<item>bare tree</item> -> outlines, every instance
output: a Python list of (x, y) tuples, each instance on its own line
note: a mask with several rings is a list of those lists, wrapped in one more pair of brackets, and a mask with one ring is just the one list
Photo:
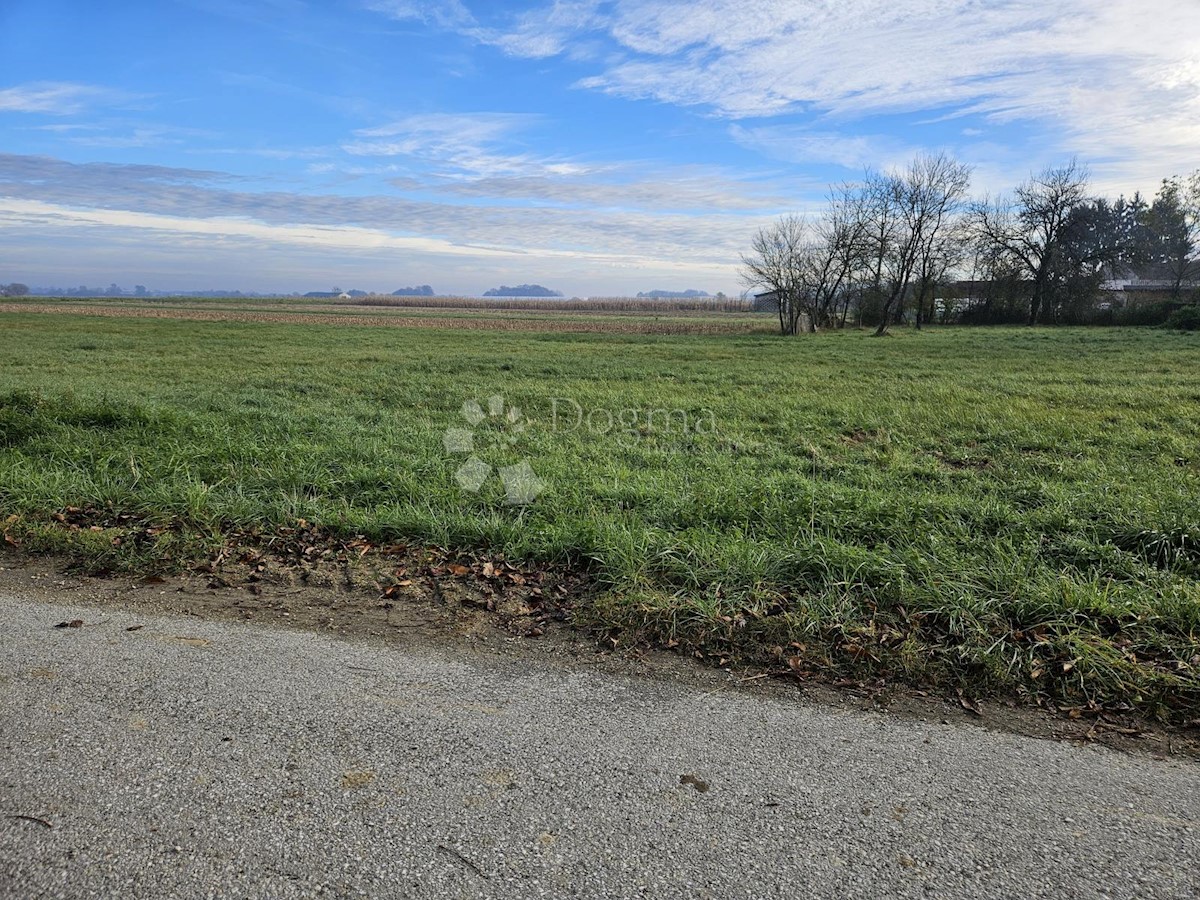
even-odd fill
[(873, 244), (870, 253), (872, 287), (880, 302), (880, 320), (875, 334), (882, 335), (903, 312), (903, 305), (915, 278), (932, 278), (940, 258), (949, 258), (948, 249), (953, 236), (952, 222), (965, 203), (970, 181), (970, 168), (942, 153), (934, 155), (919, 155), (901, 172), (868, 176), (866, 194), (871, 216), (870, 228), (864, 230)]
[(1064, 238), (1074, 210), (1084, 203), (1087, 194), (1088, 172), (1074, 159), (1064, 166), (1047, 169), (1018, 187), (1013, 197), (984, 201), (975, 205), (971, 213), (971, 225), (974, 236), (993, 256), (1000, 258), (1032, 283), (1029, 305), (1028, 324), (1035, 324), (1049, 307), (1055, 272), (1059, 270), (1064, 248)]
[(796, 335), (804, 311), (803, 292), (802, 258), (809, 230), (807, 222), (794, 214), (782, 217), (770, 226), (760, 228), (751, 241), (751, 253), (742, 255), (742, 281), (749, 287), (761, 287), (776, 296), (781, 334)]
[(969, 257), (969, 238), (965, 226), (965, 219), (960, 215), (953, 215), (948, 217), (945, 227), (937, 229), (936, 237), (921, 247), (915, 272), (914, 313), (914, 326), (919, 330), (923, 324), (934, 321), (936, 300), (938, 289), (946, 285), (951, 273), (961, 271)]
[(862, 185), (842, 185), (832, 189), (826, 209), (814, 225), (796, 216), (786, 216), (755, 234), (750, 255), (742, 255), (744, 283), (764, 287), (778, 298), (781, 333), (795, 334), (806, 314), (810, 331), (845, 324), (852, 296), (865, 294), (880, 306), (879, 335), (898, 317), (915, 280), (922, 285), (917, 297), (922, 312), (935, 285), (960, 259), (956, 218), (964, 204), (971, 170), (943, 154), (918, 156), (902, 173), (869, 174)]
[(850, 293), (866, 261), (868, 250), (867, 232), (870, 225), (866, 195), (858, 186), (844, 184), (831, 189), (827, 207), (813, 230), (813, 239), (803, 249), (800, 268), (802, 285), (802, 298), (809, 316), (811, 329), (838, 327), (844, 323)]

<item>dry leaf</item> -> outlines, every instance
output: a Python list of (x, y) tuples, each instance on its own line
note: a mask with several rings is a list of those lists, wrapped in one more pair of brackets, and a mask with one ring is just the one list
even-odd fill
[(966, 696), (960, 687), (957, 691), (958, 698), (963, 708), (977, 716), (983, 717), (983, 712), (978, 702)]

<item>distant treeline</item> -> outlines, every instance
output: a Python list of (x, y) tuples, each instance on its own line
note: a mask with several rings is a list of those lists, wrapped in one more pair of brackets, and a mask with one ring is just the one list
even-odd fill
[(545, 287), (539, 284), (522, 284), (512, 287), (505, 285), (485, 291), (483, 297), (526, 298), (542, 298), (563, 297), (562, 293)]
[(689, 289), (682, 291), (676, 291), (655, 289), (647, 292), (639, 292), (636, 298), (669, 299), (677, 299), (706, 298), (712, 296), (707, 292), (694, 289)]
[(773, 305), (783, 334), (867, 324), (883, 335), (892, 324), (1027, 322), (1031, 324), (1178, 323), (1200, 304), (1200, 172), (1166, 178), (1152, 200), (1137, 194), (1110, 200), (1090, 192), (1087, 169), (1074, 160), (1034, 175), (1005, 195), (971, 198), (971, 168), (944, 154), (918, 155), (904, 168), (867, 174), (863, 181), (831, 186), (825, 209), (816, 215), (787, 215), (757, 232), (742, 259), (744, 283)]

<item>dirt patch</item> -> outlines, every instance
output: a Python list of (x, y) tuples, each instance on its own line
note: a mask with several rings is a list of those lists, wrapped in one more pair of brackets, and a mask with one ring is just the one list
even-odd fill
[(953, 457), (940, 452), (936, 452), (932, 455), (941, 463), (947, 467), (956, 470), (967, 470), (984, 471), (992, 468), (992, 461), (986, 457)]
[[(201, 559), (176, 564), (177, 571), (167, 574), (133, 575), (110, 571), (119, 558), (107, 554), (84, 561), (26, 554), (23, 542), (6, 530), (0, 587), (57, 589), (67, 601), (178, 613), (206, 618), (268, 623), (347, 636), (399, 639), (410, 635), (425, 643), (446, 643), (472, 636), (533, 639), (545, 636), (551, 625), (569, 621), (572, 604), (588, 598), (592, 589), (588, 577), (567, 567), (516, 563), (497, 553), (454, 551), (436, 546), (378, 545), (361, 538), (342, 539), (302, 520), (266, 533), (253, 530), (230, 530), (219, 547)], [(157, 542), (180, 526), (152, 525), (137, 517), (108, 510), (68, 507), (52, 517), (50, 529), (97, 534), (116, 550), (135, 548), (153, 554)], [(184, 634), (163, 639), (191, 646), (202, 645)]]

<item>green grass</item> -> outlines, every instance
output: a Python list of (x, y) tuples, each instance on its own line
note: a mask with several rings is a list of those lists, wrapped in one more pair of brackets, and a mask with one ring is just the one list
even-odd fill
[[(0, 509), (33, 547), (56, 543), (104, 565), (170, 566), (192, 545), (237, 525), (277, 526), (300, 518), (375, 538), (405, 537), (587, 566), (604, 590), (583, 616), (605, 627), (632, 628), (714, 654), (789, 661), (795, 669), (902, 678), (913, 683), (1046, 697), (1065, 703), (1129, 704), (1164, 717), (1200, 717), (1200, 335), (1147, 330), (955, 329), (873, 339), (857, 332), (810, 337), (581, 335), (108, 319), (14, 313), (0, 320)], [(445, 429), (466, 426), (459, 407), (496, 394), (521, 408), (529, 422), (516, 441), (479, 454), (498, 466), (528, 458), (549, 489), (528, 507), (509, 507), (495, 478), (478, 494), (460, 489), (453, 475), (464, 456), (442, 448)], [(150, 546), (114, 548), (104, 534), (54, 531), (50, 515), (69, 506), (101, 506), (186, 526)], [(643, 411), (633, 432), (553, 429), (549, 411), (556, 396), (588, 410), (678, 409), (702, 429), (647, 427)], [(506, 434), (489, 420), (476, 436)]]

